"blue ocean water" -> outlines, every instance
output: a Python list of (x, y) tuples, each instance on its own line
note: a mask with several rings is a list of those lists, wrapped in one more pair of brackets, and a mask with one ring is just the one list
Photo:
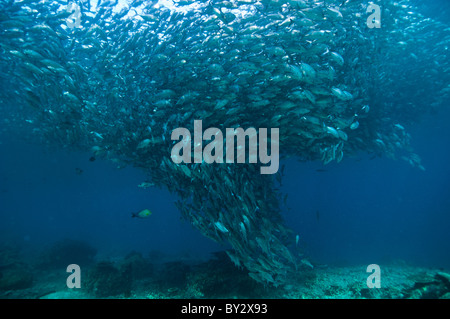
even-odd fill
[[(307, 245), (309, 253), (322, 263), (374, 263), (394, 259), (402, 259), (424, 265), (446, 267), (450, 266), (450, 192), (450, 156), (448, 126), (450, 111), (445, 111), (436, 116), (427, 116), (420, 125), (410, 128), (414, 147), (423, 159), (426, 171), (413, 168), (403, 162), (384, 158), (370, 159), (365, 153), (355, 159), (347, 159), (338, 164), (302, 163), (292, 160), (285, 160), (287, 174), (282, 183), (282, 190), (289, 195), (284, 214), (286, 221)], [(66, 237), (89, 241), (100, 250), (121, 252), (133, 250), (147, 252), (151, 250), (159, 250), (174, 254), (188, 253), (198, 255), (226, 248), (202, 236), (189, 223), (182, 221), (174, 204), (176, 196), (157, 188), (141, 189), (136, 186), (145, 180), (145, 176), (140, 170), (129, 167), (119, 170), (110, 162), (99, 160), (89, 162), (91, 154), (57, 150), (48, 151), (37, 145), (31, 145), (11, 138), (3, 131), (0, 144), (1, 208), (1, 240), (18, 242), (26, 248), (38, 249), (44, 245)], [(152, 209), (153, 215), (147, 220), (131, 219), (131, 212), (145, 208)], [(76, 168), (82, 169), (84, 173), (77, 175)]]
[[(450, 222), (450, 169), (448, 165), (450, 151), (447, 146), (450, 140), (450, 135), (446, 133), (449, 112), (445, 111), (434, 117), (428, 117), (419, 125), (411, 129), (414, 147), (422, 156), (426, 171), (421, 171), (407, 166), (399, 161), (383, 158), (370, 159), (363, 155), (357, 159), (350, 159), (339, 164), (326, 167), (326, 172), (316, 172), (322, 165), (290, 163), (295, 173), (289, 176), (284, 186), (290, 195), (292, 210), (286, 214), (286, 219), (298, 228), (308, 244), (310, 253), (325, 262), (352, 263), (361, 263), (365, 264), (386, 262), (399, 259), (426, 266), (448, 267), (450, 262), (450, 233), (448, 229)], [(304, 208), (296, 211), (295, 206)]]
[[(325, 166), (320, 163), (304, 163), (292, 158), (281, 161), (287, 173), (279, 189), (288, 195), (286, 203), (282, 208), (285, 221), (299, 236), (300, 243), (314, 263), (331, 265), (378, 264), (402, 260), (416, 265), (432, 267), (450, 267), (450, 135), (448, 131), (450, 109), (443, 108), (437, 114), (425, 115), (420, 123), (406, 128), (410, 134), (414, 151), (421, 156), (425, 171), (411, 167), (402, 161), (362, 154), (352, 158), (346, 158), (340, 163), (333, 162)], [(98, 254), (106, 256), (122, 256), (133, 250), (147, 254), (155, 249), (170, 255), (188, 257), (207, 257), (209, 253), (229, 248), (218, 244), (203, 236), (181, 217), (174, 203), (178, 198), (166, 190), (153, 187), (142, 189), (137, 186), (147, 179), (141, 170), (131, 167), (117, 169), (114, 164), (100, 158), (90, 161), (92, 154), (63, 149), (47, 148), (26, 142), (7, 130), (1, 130), (0, 136), (0, 242), (17, 245), (30, 256), (58, 240), (67, 238), (85, 241), (98, 249)], [(436, 2), (423, 8), (424, 12), (441, 20), (447, 18), (450, 11), (447, 1)], [(131, 218), (131, 213), (149, 208), (154, 214), (145, 220)], [(444, 101), (447, 107), (450, 101)]]
[[(402, 259), (423, 265), (445, 267), (450, 267), (450, 191), (450, 135), (448, 131), (449, 110), (434, 116), (427, 116), (419, 125), (409, 128), (415, 150), (422, 156), (426, 172), (413, 168), (403, 162), (384, 158), (371, 159), (364, 154), (357, 158), (349, 158), (338, 164), (300, 163), (293, 159), (285, 161), (287, 174), (282, 181), (282, 190), (289, 195), (284, 214), (287, 224), (297, 231), (301, 239), (308, 246), (308, 253), (322, 263), (375, 263), (389, 260)], [(26, 249), (40, 249), (43, 245), (65, 238), (86, 240), (102, 251), (121, 253), (132, 250), (145, 252), (159, 250), (172, 254), (204, 255), (209, 252), (226, 248), (204, 237), (185, 221), (181, 220), (174, 203), (176, 196), (157, 188), (142, 189), (137, 187), (146, 177), (140, 170), (130, 167), (118, 170), (112, 163), (103, 160), (89, 161), (91, 154), (59, 150), (46, 150), (39, 146), (12, 139), (7, 132), (2, 132), (0, 148), (1, 206), (1, 240), (18, 242)], [(145, 220), (131, 219), (131, 212), (150, 208), (154, 215)], [(84, 172), (77, 175), (77, 167)]]

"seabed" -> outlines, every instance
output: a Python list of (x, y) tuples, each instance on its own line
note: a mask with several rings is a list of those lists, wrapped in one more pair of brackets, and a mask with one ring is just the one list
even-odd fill
[(81, 288), (67, 288), (66, 281), (69, 275), (64, 268), (31, 270), (32, 280), (28, 282), (27, 287), (11, 286), (5, 290), (5, 278), (19, 282), (20, 264), (2, 267), (0, 281), (0, 299), (203, 299), (249, 299), (360, 299), (450, 299), (450, 274), (443, 269), (428, 268), (415, 266), (402, 261), (380, 264), (381, 272), (380, 280), (381, 288), (367, 288), (367, 278), (372, 274), (366, 272), (367, 265), (337, 266), (322, 265), (308, 271), (303, 271), (301, 275), (289, 285), (282, 288), (258, 283), (251, 279), (246, 272), (235, 267), (224, 252), (217, 252), (208, 260), (198, 261), (190, 260), (186, 261), (150, 262), (150, 258), (144, 257), (139, 253), (131, 253), (124, 258), (113, 261), (92, 262), (89, 266), (81, 267)]

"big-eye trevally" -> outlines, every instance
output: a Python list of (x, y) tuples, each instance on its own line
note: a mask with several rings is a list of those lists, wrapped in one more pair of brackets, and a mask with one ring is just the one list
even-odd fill
[(92, 151), (92, 159), (107, 158), (120, 168), (130, 164), (143, 169), (149, 178), (142, 188), (152, 185), (165, 187), (179, 196), (177, 206), (183, 217), (206, 236), (216, 241), (229, 243), (234, 251), (229, 254), (235, 264), (245, 268), (253, 279), (266, 284), (283, 285), (312, 265), (304, 259), (300, 260), (291, 252), (295, 236), (282, 220), (280, 202), (283, 197), (270, 176), (261, 176), (259, 164), (208, 164), (204, 162), (179, 165), (171, 161), (170, 154), (173, 144), (170, 135), (176, 127), (192, 130), (195, 120), (204, 120), (205, 126), (222, 129), (242, 127), (279, 128), (280, 155), (306, 161), (339, 162), (362, 152), (401, 158), (413, 166), (424, 169), (419, 156), (412, 151), (408, 129), (425, 114), (442, 106), (450, 98), (450, 59), (449, 54), (450, 30), (446, 24), (424, 16), (409, 0), (379, 1), (383, 9), (380, 29), (370, 29), (367, 24), (367, 4), (351, 0), (245, 1), (179, 1), (167, 6), (158, 1), (100, 1), (94, 6), (82, 5), (79, 16), (67, 11), (67, 0), (19, 1), (0, 1), (0, 105), (3, 126), (17, 129), (31, 140), (48, 145)]

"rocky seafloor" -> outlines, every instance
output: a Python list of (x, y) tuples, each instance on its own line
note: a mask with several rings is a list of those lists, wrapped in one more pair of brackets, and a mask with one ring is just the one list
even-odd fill
[[(380, 280), (381, 288), (367, 288), (367, 279), (370, 274), (366, 272), (367, 265), (332, 266), (318, 265), (309, 271), (305, 271), (288, 286), (277, 288), (263, 285), (252, 280), (244, 271), (235, 267), (224, 252), (213, 253), (210, 258), (201, 260), (177, 258), (168, 259), (162, 253), (154, 252), (144, 255), (138, 252), (132, 252), (123, 257), (107, 258), (94, 257), (96, 251), (87, 245), (74, 241), (62, 241), (44, 252), (32, 263), (23, 261), (10, 249), (1, 250), (0, 279), (0, 299), (7, 299), (181, 299), (224, 298), (235, 299), (258, 298), (295, 299), (450, 299), (450, 275), (448, 270), (415, 266), (402, 261), (380, 264), (381, 272)], [(76, 252), (81, 268), (81, 288), (68, 288), (66, 282), (70, 273), (66, 272), (67, 260), (74, 259), (63, 252)]]

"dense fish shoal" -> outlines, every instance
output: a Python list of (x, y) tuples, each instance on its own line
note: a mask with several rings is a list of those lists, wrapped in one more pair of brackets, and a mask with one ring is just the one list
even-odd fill
[(260, 164), (175, 164), (169, 156), (176, 141), (171, 140), (172, 130), (181, 127), (193, 130), (194, 120), (202, 120), (204, 128), (279, 128), (279, 157), (295, 157), (303, 161), (338, 162), (362, 152), (403, 159), (411, 165), (423, 169), (420, 158), (412, 149), (407, 128), (417, 123), (426, 113), (439, 110), (450, 98), (449, 26), (424, 16), (407, 0), (378, 2), (381, 9), (380, 28), (369, 28), (367, 4), (355, 1), (322, 1), (302, 0), (280, 1), (179, 1), (169, 8), (155, 1), (102, 1), (83, 2), (68, 7), (67, 1), (8, 0), (0, 2), (0, 99), (4, 125), (37, 142), (76, 149), (90, 150), (95, 157), (104, 157), (117, 163), (118, 167), (133, 165), (144, 169), (155, 185), (165, 187), (179, 195), (178, 207), (185, 218), (206, 236), (216, 241), (230, 243), (233, 249), (227, 254), (238, 267), (245, 267), (253, 279), (264, 283), (282, 285), (312, 266), (294, 244), (296, 236), (283, 222), (280, 212), (280, 195), (275, 186), (283, 171), (274, 176), (260, 174)]

